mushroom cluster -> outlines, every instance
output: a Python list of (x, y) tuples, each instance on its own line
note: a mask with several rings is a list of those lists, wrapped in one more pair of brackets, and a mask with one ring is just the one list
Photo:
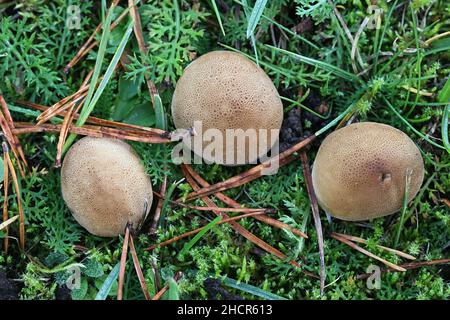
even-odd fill
[(412, 200), (418, 192), (423, 181), (424, 175), (424, 166), (422, 157), (419, 150), (410, 138), (403, 132), (388, 125), (371, 122), (363, 122), (349, 125), (332, 133), (326, 137), (320, 147), (313, 165), (312, 178), (315, 191), (320, 206), (332, 216), (345, 220), (353, 221), (366, 220), (392, 214), (400, 210), (405, 196), (406, 176), (407, 172), (411, 171), (408, 200)]
[[(222, 135), (217, 152), (207, 153), (203, 152), (210, 141), (205, 140), (200, 143), (192, 143), (192, 138), (185, 143), (189, 149), (209, 163), (216, 163), (228, 165), (240, 165), (248, 163), (253, 163), (271, 149), (278, 139), (278, 132), (281, 126), (283, 118), (283, 109), (279, 95), (273, 83), (261, 68), (243, 55), (238, 53), (225, 51), (213, 51), (198, 58), (187, 67), (177, 83), (172, 102), (172, 112), (174, 123), (177, 129), (185, 129), (194, 128), (196, 132), (206, 133), (207, 130), (215, 130)], [(255, 132), (254, 136), (248, 135), (244, 143), (240, 144), (236, 143), (236, 139), (241, 138), (248, 130)], [(227, 130), (233, 130), (238, 136), (227, 136)]]
[(86, 137), (81, 139), (70, 148), (65, 157), (61, 172), (61, 186), (63, 198), (77, 221), (92, 234), (104, 237), (113, 237), (123, 233), (128, 222), (134, 229), (138, 228), (149, 212), (153, 198), (151, 182), (139, 158), (128, 144), (120, 140), (115, 139)]

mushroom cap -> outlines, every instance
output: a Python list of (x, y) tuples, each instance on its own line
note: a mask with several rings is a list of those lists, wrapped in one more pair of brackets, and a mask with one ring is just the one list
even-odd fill
[(114, 237), (124, 233), (126, 225), (129, 221), (134, 228), (138, 228), (149, 212), (153, 198), (151, 182), (139, 158), (128, 144), (120, 140), (107, 138), (99, 138), (85, 137), (76, 142), (69, 150), (64, 159), (61, 171), (61, 188), (63, 197), (77, 222), (94, 235), (105, 237)]
[[(283, 118), (283, 106), (276, 88), (265, 72), (253, 62), (241, 54), (227, 51), (214, 51), (203, 55), (191, 63), (184, 71), (177, 83), (172, 102), (172, 116), (177, 129), (188, 129), (194, 127), (196, 132), (216, 129), (220, 131), (223, 137), (222, 142), (218, 142), (223, 148), (223, 156), (213, 153), (209, 154), (202, 154), (202, 150), (209, 142), (201, 143), (190, 148), (191, 139), (184, 143), (196, 154), (203, 157), (205, 161), (228, 165), (239, 165), (254, 162), (272, 148), (278, 139), (278, 131), (271, 133), (271, 129), (280, 130)], [(247, 135), (245, 147), (245, 160), (237, 157), (238, 152), (243, 157), (243, 148), (234, 143), (235, 148), (226, 148), (226, 143), (233, 143), (232, 137), (226, 139), (226, 129), (241, 129), (245, 131), (252, 128), (256, 136)], [(250, 152), (249, 146), (260, 146), (256, 152)], [(193, 124), (196, 120), (202, 122), (201, 129)], [(259, 129), (267, 129), (266, 133)]]
[(320, 206), (331, 215), (342, 220), (355, 221), (367, 220), (392, 214), (401, 209), (404, 199), (407, 169), (412, 169), (408, 201), (412, 200), (420, 189), (424, 176), (424, 166), (422, 156), (413, 141), (403, 132), (388, 125), (371, 122), (364, 122), (349, 125), (332, 133), (325, 138), (320, 147), (314, 162), (312, 173), (313, 186)]

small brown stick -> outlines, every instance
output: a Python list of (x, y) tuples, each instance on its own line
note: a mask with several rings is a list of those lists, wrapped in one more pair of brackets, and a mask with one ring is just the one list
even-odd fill
[(125, 270), (126, 266), (128, 249), (129, 243), (130, 231), (127, 224), (127, 226), (125, 229), (125, 234), (123, 242), (120, 264), (118, 283), (117, 300), (122, 300), (123, 298), (123, 289), (125, 274)]
[[(387, 247), (380, 245), (375, 245), (379, 248), (395, 254), (401, 257), (411, 260), (417, 259), (413, 256), (398, 250)], [(333, 233), (341, 237), (351, 241), (366, 244), (368, 243), (368, 241), (362, 238), (354, 236), (352, 236), (340, 233)]]
[(445, 198), (442, 200), (446, 206), (450, 208), (450, 200)]
[[(109, 138), (115, 138), (124, 140), (128, 140), (147, 143), (172, 143), (171, 139), (164, 136), (170, 136), (170, 132), (163, 135), (158, 135), (148, 132), (140, 132), (128, 130), (121, 130), (113, 128), (99, 126), (87, 125), (80, 127), (69, 125), (69, 132), (82, 135), (100, 138), (104, 137)], [(42, 132), (60, 132), (62, 126), (58, 124), (45, 124), (38, 126), (28, 123), (17, 122), (17, 128), (13, 132), (18, 135), (23, 134)]]
[(77, 113), (83, 103), (84, 99), (80, 102), (80, 103), (74, 113), (75, 104), (72, 105), (70, 109), (66, 114), (64, 118), (64, 120), (62, 124), (57, 147), (57, 153), (55, 161), (55, 167), (57, 168), (61, 167), (61, 161), (63, 149), (69, 130), (69, 128), (72, 124), (73, 117), (75, 113)]
[[(259, 215), (254, 217), (254, 218), (274, 227), (281, 229), (286, 229), (297, 235), (306, 239), (308, 236), (300, 230), (280, 221), (266, 215)], [(203, 187), (210, 186), (190, 165), (184, 164), (183, 165), (186, 169), (197, 182)], [(242, 208), (241, 204), (223, 194), (219, 192), (214, 195), (220, 200), (229, 206), (236, 208)]]
[[(424, 261), (401, 264), (400, 267), (401, 267), (407, 270), (415, 269), (426, 266), (431, 266), (441, 264), (450, 264), (450, 259), (440, 259), (438, 260)], [(364, 273), (366, 274), (361, 274), (355, 277), (359, 280), (365, 279), (371, 276), (373, 274), (369, 273)], [(391, 272), (391, 271), (395, 272), (399, 271), (392, 268), (386, 268), (381, 270), (381, 272)]]
[(6, 139), (11, 147), (12, 151), (17, 163), (18, 169), (22, 177), (25, 178), (25, 172), (22, 166), (21, 161), (22, 161), (24, 165), (26, 170), (29, 171), (28, 165), (19, 140), (17, 136), (11, 132), (14, 130), (15, 126), (6, 103), (2, 96), (0, 94), (0, 103), (3, 111), (0, 110), (0, 126)]
[[(153, 245), (145, 249), (146, 251), (150, 251), (155, 249), (156, 248), (161, 248), (176, 242), (182, 239), (190, 236), (196, 234), (205, 228), (205, 226), (204, 226), (185, 233), (183, 234), (162, 242), (158, 244)], [(263, 214), (263, 212), (250, 212), (252, 213), (248, 213), (237, 216), (224, 219), (223, 219), (216, 223), (216, 225), (219, 225), (224, 223), (228, 223), (232, 221), (236, 221), (247, 217), (255, 217), (255, 216)]]
[(317, 239), (318, 243), (320, 260), (320, 290), (322, 296), (324, 294), (326, 275), (326, 271), (324, 255), (324, 246), (322, 225), (321, 223), (318, 204), (317, 198), (313, 187), (308, 158), (306, 152), (302, 151), (300, 154), (303, 171), (303, 173), (305, 180), (309, 199), (312, 212), (317, 235)]
[[(145, 57), (148, 53), (148, 49), (146, 46), (143, 34), (140, 16), (138, 11), (135, 5), (133, 0), (128, 0), (128, 5), (130, 9), (130, 14), (134, 22), (134, 33), (136, 37), (140, 51)], [(144, 77), (146, 81), (152, 103), (153, 109), (155, 106), (154, 96), (158, 94), (156, 87), (149, 77), (147, 73), (144, 73)]]
[[(9, 156), (7, 144), (3, 141), (2, 145), (4, 152), (5, 157), (5, 161), (9, 167), (9, 171), (10, 171), (16, 195), (16, 199), (18, 207), (19, 215), (19, 241), (20, 247), (24, 252), (25, 248), (25, 232), (24, 215), (21, 200), (21, 192), (18, 181), (16, 173), (12, 162)], [(6, 154), (5, 152), (6, 149)]]
[(160, 196), (158, 200), (157, 207), (156, 207), (152, 223), (149, 231), (150, 235), (155, 235), (157, 230), (157, 228), (161, 213), (165, 195), (167, 187), (168, 178), (165, 174), (160, 190)]
[(187, 200), (192, 200), (198, 198), (202, 196), (206, 196), (240, 186), (262, 176), (262, 170), (265, 168), (269, 168), (277, 165), (276, 161), (280, 162), (278, 165), (283, 165), (287, 163), (283, 160), (292, 159), (290, 156), (295, 152), (300, 150), (316, 139), (316, 135), (312, 135), (283, 152), (273, 159), (270, 159), (238, 175), (221, 182), (200, 189), (196, 191), (192, 192), (188, 195)]
[[(130, 240), (129, 244), (130, 248), (130, 252), (132, 256), (134, 265), (140, 284), (141, 288), (146, 300), (151, 300), (151, 298), (149, 294), (145, 280), (139, 261), (135, 248), (134, 243), (133, 237), (134, 236), (130, 235), (129, 240)], [(126, 227), (129, 228), (129, 225)]]
[[(93, 44), (90, 43), (94, 40), (96, 34), (101, 30), (102, 23), (100, 23), (88, 39), (85, 44), (81, 47), (77, 53), (72, 59), (64, 68), (64, 72), (67, 73), (71, 68), (75, 66), (75, 64), (79, 62), (89, 51), (86, 51), (88, 47), (89, 47)], [(110, 30), (114, 29), (120, 21), (124, 18), (126, 14), (122, 13), (118, 18), (115, 23), (110, 26)], [(112, 12), (111, 10), (118, 4), (120, 0), (114, 0), (111, 5), (108, 12)], [(94, 42), (95, 46), (98, 42)]]
[[(45, 110), (36, 118), (37, 122), (37, 125), (43, 124), (58, 114), (70, 108), (73, 103), (73, 101), (78, 101), (87, 94), (88, 88), (90, 87), (86, 85), (81, 87), (78, 91), (73, 94), (66, 97), (61, 100)], [(72, 99), (72, 104), (70, 103)]]
[(4, 228), (6, 230), (10, 224), (16, 221), (19, 217), (20, 216), (16, 215), (15, 216), (6, 220), (2, 223), (0, 225), (0, 230), (1, 232)]
[[(242, 226), (235, 221), (228, 222), (232, 228), (248, 240), (255, 244), (261, 248), (277, 257), (282, 260), (286, 260), (287, 256), (277, 249), (271, 246), (259, 238)], [(200, 188), (189, 173), (185, 166), (182, 166), (182, 170), (184, 174), (186, 179), (191, 186), (195, 191), (199, 190)], [(216, 206), (215, 203), (206, 196), (202, 196), (201, 198), (207, 205), (211, 207)], [(219, 211), (213, 211), (216, 215), (221, 216), (226, 219), (230, 217), (229, 216)], [(288, 263), (299, 268), (301, 268), (300, 264), (293, 260)]]
[(337, 234), (333, 233), (332, 232), (331, 237), (345, 244), (346, 244), (352, 248), (370, 257), (379, 261), (397, 271), (402, 271), (402, 272), (406, 271), (406, 269), (390, 262), (366, 250), (343, 237), (337, 235)]
[[(3, 184), (4, 192), (3, 217), (3, 221), (5, 222), (7, 221), (9, 217), (8, 212), (8, 205), (9, 177), (9, 167), (6, 163), (3, 168), (4, 178)], [(9, 244), (8, 231), (8, 227), (6, 227), (4, 231), (5, 234), (4, 239), (4, 247), (5, 255), (7, 255), (8, 251)], [(3, 154), (3, 158), (6, 159), (8, 151), (7, 148), (6, 144), (2, 144)]]
[[(194, 210), (203, 211), (209, 211), (218, 210), (224, 212), (229, 212), (250, 213), (259, 212), (264, 213), (268, 212), (269, 213), (273, 213), (276, 211), (272, 209), (262, 208), (247, 208), (243, 207), (235, 208), (211, 207), (205, 206), (200, 206), (188, 205), (184, 203), (174, 200), (168, 200), (168, 202), (176, 206), (178, 206)], [(153, 194), (160, 199), (164, 199), (164, 197), (158, 193), (154, 191), (153, 190)]]
[[(163, 130), (156, 128), (152, 128), (135, 125), (107, 120), (90, 116), (87, 118), (87, 123), (105, 126), (112, 127), (127, 129), (133, 129), (138, 131), (142, 131), (149, 132), (159, 135), (168, 135), (169, 133)], [(45, 111), (48, 107), (33, 103), (21, 100), (18, 100), (15, 102), (24, 106), (27, 106), (40, 111)], [(66, 111), (62, 111), (59, 115), (65, 116)], [(73, 119), (78, 119), (80, 115), (75, 114)]]
[[(168, 291), (169, 287), (169, 285), (167, 284), (157, 293), (156, 293), (152, 299), (153, 300), (158, 300)], [(179, 271), (175, 274), (174, 279), (177, 283), (181, 278), (183, 275), (184, 274), (180, 271)]]

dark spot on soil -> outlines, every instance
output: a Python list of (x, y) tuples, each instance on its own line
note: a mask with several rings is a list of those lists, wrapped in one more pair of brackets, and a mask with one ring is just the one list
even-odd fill
[[(327, 121), (325, 121), (319, 117), (309, 112), (304, 111), (299, 108), (293, 108), (288, 112), (283, 121), (280, 133), (280, 152), (284, 151), (290, 147), (303, 140), (326, 125)], [(311, 109), (321, 114), (326, 114), (328, 111), (328, 106), (317, 93), (311, 92), (303, 103)], [(307, 120), (312, 124), (309, 128), (305, 128), (304, 121)], [(311, 145), (317, 144), (319, 142), (315, 141)]]
[(6, 274), (3, 270), (0, 270), (0, 300), (17, 300), (18, 298), (18, 290), (16, 286), (12, 280), (8, 279), (7, 275)]
[(204, 287), (206, 291), (208, 294), (210, 300), (244, 300), (241, 296), (230, 293), (221, 286), (221, 281), (217, 279), (209, 278), (207, 278), (204, 282)]
[(58, 286), (55, 293), (55, 299), (58, 300), (72, 300), (71, 296), (71, 292), (70, 289), (66, 288), (68, 287), (64, 285), (62, 286)]

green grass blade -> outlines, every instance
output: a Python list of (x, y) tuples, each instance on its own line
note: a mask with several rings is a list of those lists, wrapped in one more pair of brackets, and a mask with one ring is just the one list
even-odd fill
[(321, 61), (311, 58), (298, 54), (279, 48), (269, 45), (265, 45), (275, 51), (284, 54), (288, 55), (307, 64), (320, 68), (332, 73), (337, 76), (346, 80), (362, 83), (362, 80), (355, 75), (325, 62)]
[[(133, 23), (131, 20), (128, 25), (125, 33), (106, 71), (105, 74), (89, 104), (90, 105), (84, 105), (80, 113), (80, 116), (76, 123), (77, 126), (82, 126), (86, 121), (111, 78), (118, 62), (124, 50), (133, 29)], [(75, 134), (71, 134), (68, 138), (64, 146), (63, 152), (67, 151), (68, 148), (74, 140), (76, 136)], [(95, 82), (91, 82), (92, 85)]]
[(113, 7), (111, 7), (107, 15), (106, 20), (103, 25), (103, 30), (100, 42), (98, 51), (95, 65), (93, 74), (90, 82), (90, 86), (84, 104), (83, 109), (88, 107), (92, 98), (94, 94), (97, 82), (100, 75), (101, 69), (102, 67), (108, 41), (110, 34), (110, 25), (112, 20), (113, 14)]
[(120, 263), (117, 263), (105, 280), (95, 298), (95, 300), (105, 300), (107, 297), (115, 281), (117, 280), (119, 272), (120, 267)]
[(156, 127), (163, 130), (167, 130), (167, 117), (160, 97), (157, 93), (154, 97), (155, 105), (155, 115)]
[(216, 17), (220, 27), (221, 31), (224, 36), (226, 35), (225, 31), (223, 27), (222, 21), (219, 10), (218, 9), (217, 4), (215, 0), (211, 0), (211, 4), (215, 13)]
[(416, 129), (403, 117), (398, 112), (384, 96), (382, 97), (388, 108), (392, 110), (396, 116), (400, 118), (400, 120), (406, 124), (414, 133), (418, 135), (423, 139), (434, 146), (439, 148), (442, 149), (446, 149), (441, 145), (436, 143)]
[(223, 277), (225, 278), (221, 279), (222, 283), (227, 286), (230, 287), (237, 289), (255, 296), (268, 300), (288, 300), (285, 298), (277, 295), (270, 292), (265, 291), (259, 288), (245, 283), (241, 283), (233, 279), (227, 277)]
[(399, 224), (394, 244), (394, 248), (397, 248), (401, 233), (401, 232), (403, 228), (408, 205), (410, 185), (411, 180), (412, 170), (411, 169), (407, 169), (405, 173), (405, 188), (402, 207), (401, 215)]
[(168, 295), (168, 300), (180, 300), (180, 291), (177, 283), (173, 278), (169, 278), (168, 282), (169, 286)]
[(218, 216), (204, 227), (201, 231), (196, 234), (193, 239), (192, 239), (187, 243), (185, 244), (183, 248), (180, 252), (178, 256), (180, 260), (184, 260), (184, 256), (201, 238), (202, 237), (219, 222), (223, 218), (220, 216)]
[(250, 38), (254, 33), (254, 31), (260, 20), (267, 3), (267, 0), (257, 0), (252, 11), (248, 21), (246, 34), (247, 38)]
[(450, 119), (449, 117), (450, 115), (450, 78), (448, 78), (444, 86), (441, 90), (438, 95), (438, 101), (441, 103), (445, 103), (446, 105), (444, 111), (441, 125), (441, 129), (442, 139), (445, 149), (450, 153), (450, 146), (448, 128), (448, 123)]
[(77, 126), (80, 126), (84, 124), (104, 90), (106, 86), (110, 80), (123, 52), (131, 34), (133, 30), (133, 23), (131, 20), (128, 25), (125, 33), (121, 40), (117, 49), (106, 71), (104, 76), (99, 85), (88, 107), (83, 109), (80, 114), (80, 116), (77, 122)]

